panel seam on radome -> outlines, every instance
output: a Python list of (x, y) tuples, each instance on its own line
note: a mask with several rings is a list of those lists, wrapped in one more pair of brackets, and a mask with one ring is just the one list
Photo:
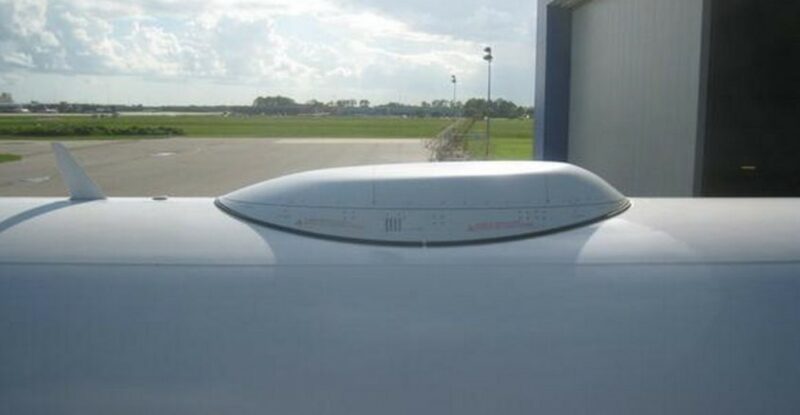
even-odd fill
[[(622, 199), (609, 202), (598, 202), (581, 204), (553, 205), (539, 205), (535, 206), (527, 205), (519, 205), (511, 207), (495, 207), (491, 206), (483, 207), (461, 207), (455, 206), (433, 207), (413, 207), (397, 206), (379, 207), (357, 206), (341, 206), (319, 205), (301, 205), (279, 204), (271, 204), (250, 202), (233, 199), (226, 199), (234, 203), (256, 206), (283, 208), (300, 208), (323, 209), (341, 209), (364, 210), (462, 210), (471, 210), (475, 211), (486, 210), (507, 210), (530, 209), (570, 208), (610, 205), (618, 204), (626, 199)], [(224, 204), (220, 197), (214, 202)]]

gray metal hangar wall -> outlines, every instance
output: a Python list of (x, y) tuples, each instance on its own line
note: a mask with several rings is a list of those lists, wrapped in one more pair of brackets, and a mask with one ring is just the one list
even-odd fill
[(704, 0), (594, 0), (590, 1), (540, 0), (538, 14), (536, 117), (537, 158), (567, 160), (597, 173), (628, 195), (690, 196), (695, 193), (698, 158), (698, 133), (702, 119), (700, 92)]

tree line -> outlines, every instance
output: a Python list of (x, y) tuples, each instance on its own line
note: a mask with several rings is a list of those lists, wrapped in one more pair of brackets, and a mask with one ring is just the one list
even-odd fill
[(46, 112), (53, 109), (60, 113), (77, 113), (110, 114), (121, 112), (163, 111), (186, 112), (218, 112), (233, 115), (308, 115), (379, 116), (435, 117), (467, 117), (478, 119), (489, 115), (494, 118), (518, 118), (533, 115), (533, 108), (516, 105), (514, 102), (500, 98), (492, 100), (489, 107), (485, 99), (471, 98), (465, 102), (440, 99), (413, 104), (395, 102), (373, 105), (368, 99), (343, 99), (325, 102), (312, 99), (300, 104), (290, 97), (278, 96), (260, 96), (253, 100), (252, 105), (171, 105), (159, 106), (85, 104), (61, 102), (49, 104), (34, 102), (23, 106), (33, 112)]
[(475, 118), (482, 118), (488, 115), (494, 118), (518, 118), (533, 115), (533, 108), (519, 106), (512, 102), (501, 98), (494, 100), (488, 105), (486, 99), (472, 98), (465, 102), (442, 100), (424, 101), (417, 105), (392, 102), (373, 106), (370, 101), (365, 99), (346, 99), (324, 102), (313, 99), (303, 103), (298, 103), (293, 98), (279, 96), (259, 96), (253, 102), (252, 107), (246, 113), (268, 115), (301, 115), (305, 114), (336, 115), (362, 115), (432, 117), (454, 117), (461, 116)]

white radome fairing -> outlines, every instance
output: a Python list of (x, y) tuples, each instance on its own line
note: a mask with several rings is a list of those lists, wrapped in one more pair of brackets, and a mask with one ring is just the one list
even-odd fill
[(234, 215), (268, 225), (314, 235), (360, 241), (390, 243), (407, 243), (428, 245), (465, 243), (517, 237), (565, 229), (608, 217), (627, 208), (628, 200), (596, 175), (573, 165), (553, 162), (460, 162), (365, 166), (319, 170), (286, 176), (254, 185), (220, 197), (216, 202)]

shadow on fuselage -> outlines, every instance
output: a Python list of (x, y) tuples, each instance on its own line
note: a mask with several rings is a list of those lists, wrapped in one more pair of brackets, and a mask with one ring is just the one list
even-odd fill
[(26, 210), (9, 217), (2, 221), (0, 221), (0, 233), (1, 233), (17, 225), (54, 211), (66, 208), (88, 202), (84, 201), (60, 200)]

